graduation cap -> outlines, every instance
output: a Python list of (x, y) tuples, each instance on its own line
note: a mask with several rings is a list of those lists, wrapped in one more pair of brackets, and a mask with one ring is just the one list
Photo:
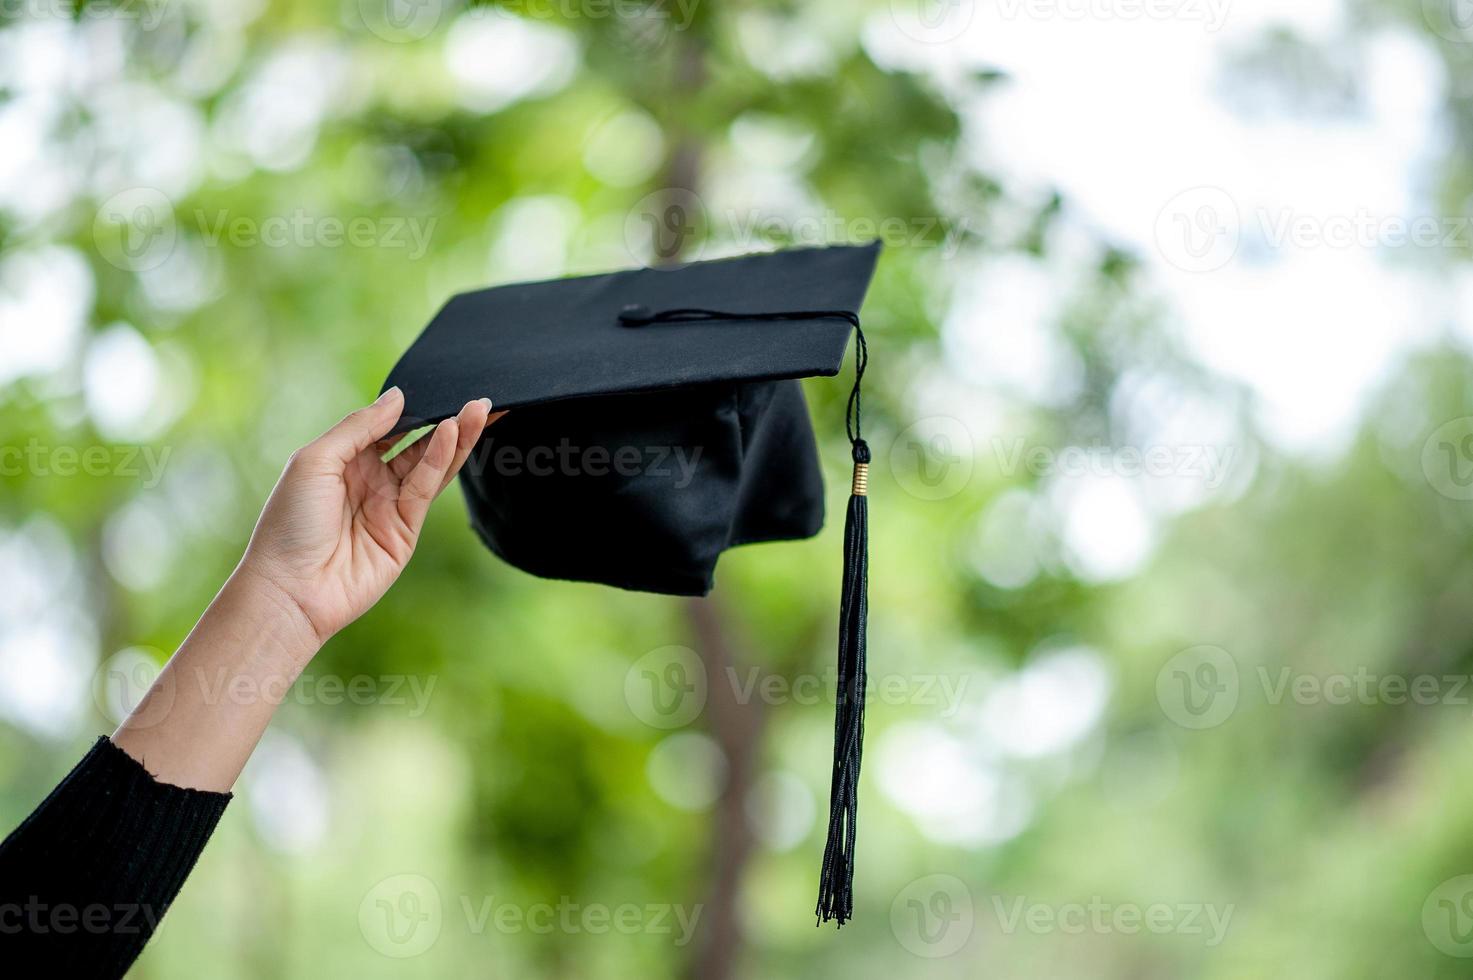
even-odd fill
[(861, 382), (868, 354), (858, 315), (881, 245), (872, 244), (797, 249), (653, 269), (508, 285), (458, 295), (449, 300), (393, 369), (383, 387), (400, 386), (406, 406), (394, 434), (454, 416), (467, 401), (485, 396), (508, 415), (485, 433), (460, 474), (472, 526), (489, 549), (509, 563), (535, 575), (676, 595), (705, 595), (711, 588), (720, 553), (735, 545), (812, 537), (822, 526), (825, 505), (817, 448), (799, 378), (837, 375), (852, 331), (855, 336), (855, 376), (845, 415), (855, 469), (846, 515), (838, 652), (838, 686), (829, 823), (816, 914), (841, 925), (850, 917), (866, 669), (868, 447), (861, 435)]

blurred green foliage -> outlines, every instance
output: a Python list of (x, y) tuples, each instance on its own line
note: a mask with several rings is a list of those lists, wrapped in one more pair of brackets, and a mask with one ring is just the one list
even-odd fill
[[(209, 849), (134, 975), (141, 977), (562, 977), (694, 974), (756, 976), (1410, 977), (1467, 973), (1432, 942), (1424, 905), (1443, 881), (1473, 870), (1473, 789), (1460, 777), (1471, 709), (1454, 705), (1266, 703), (1259, 677), (1363, 671), (1396, 676), (1473, 674), (1473, 510), (1431, 488), (1418, 456), (1430, 431), (1473, 410), (1467, 359), (1452, 349), (1430, 353), (1389, 381), (1351, 450), (1328, 466), (1283, 455), (1257, 439), (1243, 391), (1187, 359), (1128, 251), (1090, 239), (1056, 331), (1081, 381), (1045, 405), (983, 396), (950, 378), (942, 330), (954, 289), (980, 261), (1053, 254), (1066, 199), (1016, 197), (966, 151), (958, 104), (1006, 80), (982, 71), (939, 80), (876, 63), (861, 40), (869, 11), (840, 4), (698, 3), (680, 30), (656, 6), (641, 17), (590, 14), (595, 4), (466, 10), (438, 2), (391, 7), (222, 2), (88, 8), (42, 27), (75, 31), (50, 149), (58, 171), (84, 173), (67, 202), (38, 219), (0, 218), (0, 256), (80, 257), (92, 286), (75, 352), (53, 371), (0, 373), (0, 446), (148, 446), (171, 453), (162, 483), (116, 473), (70, 478), (26, 468), (0, 476), (7, 605), (0, 603), (7, 687), (38, 676), (25, 616), (39, 607), (80, 627), (87, 662), (55, 727), (13, 710), (0, 728), (0, 819), (15, 825), (112, 719), (105, 710), (113, 653), (143, 646), (157, 662), (181, 639), (238, 557), (260, 503), (289, 451), (374, 394), (394, 360), (447, 295), (493, 282), (599, 271), (653, 258), (641, 232), (693, 192), (687, 255), (815, 242), (806, 220), (822, 214), (826, 238), (885, 237), (889, 246), (864, 315), (873, 355), (865, 420), (874, 433), (871, 671), (903, 689), (871, 704), (855, 922), (836, 936), (810, 920), (826, 800), (840, 527), (807, 542), (740, 549), (723, 559), (711, 605), (535, 579), (503, 566), (478, 545), (453, 494), (438, 503), (410, 570), (379, 606), (327, 645), (312, 677), (404, 682), (395, 699), (286, 704)], [(1130, 445), (1117, 405), (1144, 375), (1226, 408), (1242, 480), (1164, 523), (1149, 565), (1116, 582), (1079, 575), (1042, 510), (1050, 490), (1041, 474), (1002, 465), (989, 436), (1045, 447)], [(729, 648), (736, 677), (823, 678), (823, 696), (738, 706), (735, 737), (708, 711), (675, 731), (647, 725), (629, 703), (630, 672), (652, 651), (689, 646), (712, 668), (703, 622)], [(161, 266), (130, 269), (98, 210), (136, 174), (165, 173), (177, 240)], [(129, 428), (90, 398), (87, 350), (120, 321), (153, 352), (152, 409)], [(1232, 716), (1202, 731), (1176, 723), (1169, 708), (1172, 658), (1205, 644), (1229, 652), (1241, 686)], [(997, 693), (1062, 683), (1018, 710), (1081, 711), (1083, 728), (1045, 751), (997, 749)], [(848, 486), (843, 377), (806, 383), (835, 513)], [(1276, 64), (1331, 102), (1345, 97), (1344, 74), (1284, 36), (1240, 56), (1241, 71)], [(1032, 502), (1002, 527), (1037, 551), (1036, 572), (1004, 585), (978, 564), (989, 519), (1006, 500)], [(428, 950), (386, 942), (381, 915), (410, 910), (384, 881), (428, 881), (440, 904)], [(1014, 910), (1036, 906), (1055, 917), (1091, 907), (1168, 910), (1169, 929), (1019, 925)], [(368, 220), (370, 244), (260, 243), (265, 222), (301, 214), (319, 237), (325, 220)], [(717, 870), (732, 844), (720, 794), (757, 834), (724, 909)], [(572, 904), (577, 927), (513, 925), (490, 914)], [(592, 929), (577, 914), (637, 906), (638, 929)], [(925, 439), (915, 425), (949, 416), (974, 442)], [(746, 737), (755, 763), (732, 785), (721, 759)], [(427, 231), (423, 252), (382, 239), (390, 226)], [(44, 41), (24, 16), (1, 35)], [(1448, 167), (1449, 197), (1469, 180), (1466, 166)], [(921, 695), (952, 686), (956, 711)], [(240, 219), (253, 234), (210, 236)], [(1441, 46), (1454, 72), (1466, 48)], [(967, 475), (947, 492), (948, 465)]]

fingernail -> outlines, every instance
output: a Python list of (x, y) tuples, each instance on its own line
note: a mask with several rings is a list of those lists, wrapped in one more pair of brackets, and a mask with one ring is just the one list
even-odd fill
[(379, 404), (384, 402), (396, 393), (402, 395), (401, 389), (396, 385), (386, 390), (376, 399), (375, 404)]
[(493, 406), (492, 399), (485, 397), (483, 397), (477, 400), (485, 405), (485, 406), (489, 414)]

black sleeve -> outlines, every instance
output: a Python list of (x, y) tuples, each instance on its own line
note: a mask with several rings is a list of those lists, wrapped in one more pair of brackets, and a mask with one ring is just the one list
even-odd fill
[[(141, 951), (193, 867), (232, 795), (181, 788), (156, 781), (143, 766), (103, 737), (0, 847), (0, 960), (10, 976), (122, 977)], [(15, 970), (19, 963), (32, 968)]]

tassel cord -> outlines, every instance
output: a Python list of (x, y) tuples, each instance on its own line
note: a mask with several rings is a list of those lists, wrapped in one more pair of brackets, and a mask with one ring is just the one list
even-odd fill
[(625, 327), (710, 320), (803, 320), (830, 317), (846, 319), (855, 329), (855, 379), (846, 404), (845, 423), (854, 462), (853, 482), (845, 520), (844, 555), (837, 658), (838, 668), (829, 820), (822, 864), (816, 913), (819, 924), (833, 919), (841, 928), (853, 915), (853, 883), (857, 821), (858, 787), (861, 766), (867, 677), (868, 489), (869, 448), (862, 436), (862, 410), (861, 387), (868, 360), (868, 347), (856, 313), (843, 310), (820, 310), (744, 313), (698, 308), (667, 309), (654, 312), (642, 305), (632, 304), (623, 308), (617, 319)]
[(840, 607), (834, 755), (831, 778), (830, 811), (816, 912), (819, 923), (834, 919), (840, 928), (853, 914), (853, 880), (857, 826), (857, 796), (862, 757), (865, 699), (867, 683), (867, 571), (868, 557), (867, 498), (870, 449), (862, 437), (861, 385), (868, 358), (866, 338), (856, 324), (855, 380), (846, 407), (846, 433), (850, 439), (855, 468), (852, 490), (846, 513), (843, 580)]

